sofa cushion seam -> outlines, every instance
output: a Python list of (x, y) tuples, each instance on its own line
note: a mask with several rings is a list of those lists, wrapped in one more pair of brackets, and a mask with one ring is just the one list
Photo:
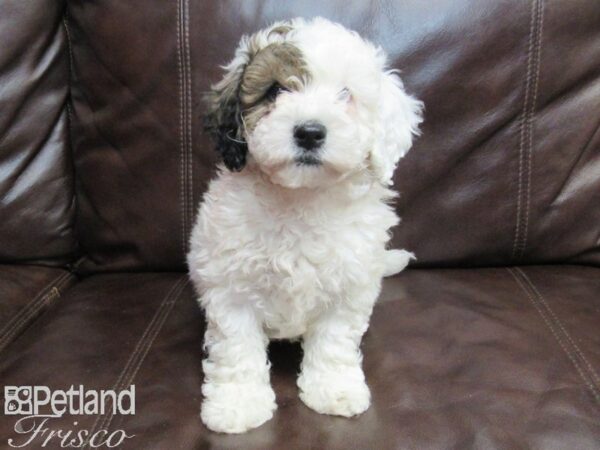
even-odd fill
[(532, 166), (533, 162), (534, 128), (535, 115), (538, 92), (538, 88), (540, 72), (541, 44), (543, 25), (543, 0), (538, 0), (537, 4), (536, 17), (537, 31), (533, 57), (533, 68), (534, 76), (530, 109), (527, 132), (528, 139), (527, 146), (528, 168), (525, 198), (525, 216), (522, 237), (522, 244), (520, 249), (519, 258), (522, 258), (526, 247), (529, 230), (530, 213)]
[[(187, 129), (188, 133), (187, 146), (187, 172), (186, 186), (188, 191), (186, 196), (188, 210), (187, 225), (188, 232), (190, 231), (192, 224), (191, 222), (193, 218), (193, 167), (192, 163), (193, 147), (192, 118), (192, 78), (190, 46), (189, 29), (189, 0), (185, 0), (185, 19), (184, 23), (185, 27), (185, 53), (186, 57), (188, 82), (187, 89), (187, 97), (188, 101), (187, 118), (188, 125)], [(187, 244), (187, 235), (186, 237), (186, 246)]]
[(22, 323), (27, 321), (38, 304), (43, 303), (47, 295), (51, 293), (53, 287), (70, 273), (64, 273), (59, 275), (47, 284), (37, 293), (35, 297), (22, 308), (19, 311), (0, 331), (0, 349), (5, 345), (4, 341), (14, 333), (14, 329), (19, 327)]
[(179, 106), (179, 128), (178, 132), (179, 138), (180, 155), (179, 179), (181, 218), (181, 243), (184, 254), (186, 248), (185, 244), (186, 228), (185, 194), (184, 175), (185, 136), (184, 123), (184, 102), (183, 98), (184, 94), (184, 79), (182, 57), (182, 46), (181, 42), (182, 38), (181, 29), (181, 0), (177, 0), (177, 6), (176, 10), (177, 18), (177, 60), (178, 82)]
[(35, 297), (16, 314), (0, 331), (0, 351), (4, 349), (11, 341), (10, 339), (29, 321), (34, 317), (48, 300), (53, 296), (59, 296), (64, 283), (70, 278), (71, 274), (69, 271), (58, 276), (42, 288)]
[(556, 340), (558, 341), (559, 345), (566, 354), (568, 358), (575, 367), (576, 370), (584, 383), (589, 389), (595, 401), (600, 405), (600, 394), (596, 388), (592, 380), (589, 379), (586, 373), (578, 362), (576, 357), (572, 353), (561, 337), (540, 305), (531, 294), (530, 290), (526, 286), (521, 278), (515, 273), (514, 269), (508, 268), (506, 270), (511, 274), (521, 289), (532, 304)]
[(558, 317), (545, 298), (530, 279), (521, 268), (516, 267), (515, 270), (519, 272), (523, 278), (548, 312), (555, 323), (558, 326), (577, 354), (583, 361), (589, 370), (591, 378), (598, 389), (600, 390), (600, 378), (589, 361), (585, 354), (570, 335)]
[(512, 256), (513, 260), (522, 258), (526, 248), (529, 219), (533, 141), (532, 124), (535, 111), (535, 104), (537, 100), (537, 88), (539, 77), (539, 58), (541, 50), (541, 36), (543, 16), (543, 5), (542, 0), (532, 0), (527, 55), (527, 61), (523, 107), (519, 128), (519, 158), (517, 188), (517, 209), (513, 242)]
[(193, 169), (191, 164), (192, 158), (192, 120), (191, 107), (192, 103), (191, 82), (191, 71), (189, 43), (189, 4), (187, 0), (177, 0), (177, 55), (179, 98), (179, 127), (180, 165), (179, 170), (181, 221), (181, 242), (184, 259), (188, 246), (187, 238), (193, 214), (192, 197), (193, 193), (192, 178)]
[[(121, 386), (119, 388), (121, 389), (125, 387), (134, 380), (151, 347), (162, 328), (181, 292), (187, 283), (185, 278), (174, 285), (174, 289), (167, 298), (174, 298), (174, 300), (165, 302), (165, 308), (161, 311), (160, 318), (156, 321), (155, 332), (150, 337), (145, 349), (138, 353), (141, 355), (138, 363), (134, 367), (133, 371), (127, 378), (122, 380)], [(101, 428), (108, 429), (112, 421), (114, 414), (111, 412), (102, 423)]]
[[(526, 56), (526, 68), (524, 92), (523, 103), (523, 107), (519, 124), (518, 168), (517, 189), (517, 206), (515, 227), (513, 241), (512, 258), (515, 259), (517, 252), (517, 244), (520, 240), (520, 226), (522, 189), (523, 167), (523, 133), (527, 108), (527, 101), (530, 81), (531, 53), (532, 51), (534, 19), (534, 15), (532, 12), (530, 19), (530, 23), (528, 37), (528, 44)], [(532, 0), (533, 4), (536, 2)]]
[[(171, 287), (158, 307), (149, 323), (146, 327), (120, 373), (113, 387), (114, 391), (120, 390), (133, 380), (146, 357), (153, 343), (178, 299), (183, 289), (188, 282), (184, 276)], [(89, 435), (90, 437), (99, 430), (108, 427), (112, 419), (110, 411), (108, 414), (97, 416)], [(82, 448), (89, 448), (89, 439)]]
[(27, 323), (31, 321), (37, 316), (39, 312), (51, 299), (55, 297), (59, 297), (62, 289), (66, 282), (70, 280), (70, 273), (67, 273), (61, 280), (56, 283), (56, 285), (49, 289), (42, 299), (27, 313), (27, 317), (22, 320), (12, 333), (13, 337), (17, 333), (19, 328), (23, 328)]

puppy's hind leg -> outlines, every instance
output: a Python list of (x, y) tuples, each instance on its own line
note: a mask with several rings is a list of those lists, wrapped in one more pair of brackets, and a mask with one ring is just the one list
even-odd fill
[(405, 250), (395, 249), (386, 250), (384, 254), (385, 266), (385, 271), (383, 276), (386, 277), (392, 276), (400, 272), (406, 268), (411, 260), (417, 260), (414, 254)]
[(208, 322), (205, 337), (205, 345), (208, 355), (203, 362), (204, 380), (202, 391), (204, 398), (201, 410), (201, 419), (208, 428), (214, 431), (228, 433), (241, 433), (259, 426), (271, 418), (276, 407), (275, 395), (270, 385), (267, 352), (268, 339), (251, 306), (243, 304), (243, 299), (238, 302), (223, 301), (227, 293), (210, 290), (203, 298), (204, 302)]

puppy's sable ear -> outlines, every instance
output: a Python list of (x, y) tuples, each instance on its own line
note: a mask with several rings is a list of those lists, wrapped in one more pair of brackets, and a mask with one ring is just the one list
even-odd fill
[(383, 185), (393, 185), (393, 174), (399, 159), (403, 157), (412, 146), (413, 136), (419, 134), (418, 127), (422, 120), (423, 103), (408, 95), (405, 91), (401, 80), (395, 71), (387, 71), (382, 73), (379, 112), (379, 129), (374, 146), (370, 155), (371, 165), (376, 176)]
[(236, 55), (233, 61), (225, 68), (227, 72), (221, 81), (211, 87), (211, 91), (206, 94), (205, 99), (207, 110), (204, 122), (204, 128), (215, 142), (217, 152), (221, 155), (224, 164), (229, 170), (239, 172), (245, 167), (248, 150), (243, 134), (242, 112), (239, 97), (240, 85), (247, 62), (246, 58)]
[(281, 21), (273, 24), (269, 27), (250, 36), (243, 36), (237, 48), (233, 60), (224, 68), (226, 72), (221, 81), (211, 87), (210, 91), (205, 98), (207, 109), (204, 125), (205, 130), (211, 135), (216, 144), (216, 149), (220, 154), (225, 165), (231, 171), (241, 171), (245, 166), (248, 152), (248, 148), (244, 135), (244, 127), (240, 97), (241, 86), (246, 68), (260, 50), (275, 42), (283, 42), (287, 33), (294, 28), (294, 21)]

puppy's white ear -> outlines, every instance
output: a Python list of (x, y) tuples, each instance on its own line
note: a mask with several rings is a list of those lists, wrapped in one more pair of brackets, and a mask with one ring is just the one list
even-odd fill
[(379, 96), (379, 103), (378, 116), (379, 124), (375, 141), (370, 157), (372, 169), (381, 183), (385, 185), (393, 185), (393, 174), (399, 159), (403, 157), (412, 146), (413, 136), (419, 134), (418, 126), (422, 121), (423, 103), (408, 95), (405, 91), (401, 80), (394, 70), (382, 73), (381, 88)]

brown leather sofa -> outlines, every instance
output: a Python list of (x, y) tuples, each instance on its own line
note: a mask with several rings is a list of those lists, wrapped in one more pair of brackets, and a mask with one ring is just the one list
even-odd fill
[[(47, 422), (49, 430), (124, 430), (131, 436), (120, 448), (143, 449), (468, 449), (600, 449), (600, 2), (593, 0), (290, 1), (216, 0), (1, 0), (0, 15), (0, 379), (2, 386), (47, 386), (55, 390), (81, 385), (90, 390), (136, 386), (136, 414), (65, 415)], [(321, 15), (340, 22), (384, 46), (401, 72), (408, 90), (426, 102), (424, 133), (396, 171), (396, 186), (402, 195), (396, 206), (403, 221), (394, 234), (393, 245), (415, 251), (419, 261), (407, 271), (386, 281), (363, 345), (365, 371), (373, 396), (373, 406), (359, 418), (345, 419), (317, 415), (299, 402), (295, 381), (301, 351), (296, 344), (276, 343), (271, 346), (272, 376), (279, 407), (273, 420), (244, 436), (227, 436), (208, 432), (199, 420), (203, 320), (187, 278), (184, 255), (195, 211), (217, 159), (202, 131), (201, 93), (217, 78), (241, 35), (281, 18)], [(1, 415), (0, 449), (26, 439), (14, 429), (17, 416)], [(39, 448), (43, 439), (38, 439), (27, 448)], [(44, 448), (61, 448), (56, 439)]]

